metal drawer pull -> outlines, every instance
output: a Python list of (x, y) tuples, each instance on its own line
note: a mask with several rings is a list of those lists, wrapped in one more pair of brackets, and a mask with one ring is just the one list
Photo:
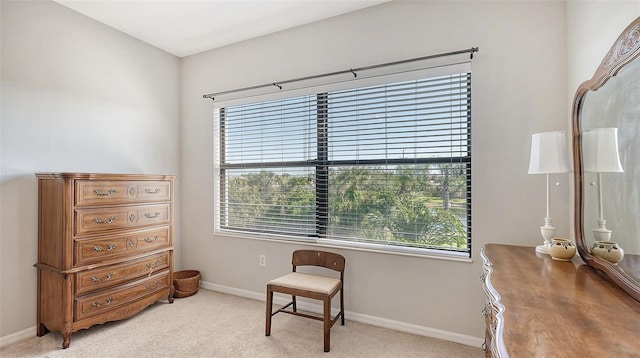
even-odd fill
[(152, 189), (146, 188), (144, 193), (153, 194), (160, 192), (160, 189), (158, 188)]
[[(107, 281), (111, 279), (115, 276), (115, 273), (110, 273), (106, 275), (104, 279)], [(100, 277), (94, 276), (90, 279), (94, 282), (101, 282), (101, 279), (99, 278)]]
[(146, 237), (145, 236), (144, 241), (148, 243), (155, 241), (159, 240), (158, 239), (158, 236), (155, 236), (152, 240), (150, 237)]
[(118, 219), (115, 217), (109, 217), (107, 222), (105, 222), (101, 219), (103, 218), (94, 218), (94, 222), (98, 224), (102, 224), (104, 223), (109, 224), (113, 223)]
[(155, 285), (146, 285), (147, 289), (154, 289), (160, 286), (161, 285), (161, 281), (157, 281)]
[(156, 218), (161, 214), (158, 212), (153, 213), (155, 214), (145, 213), (145, 217), (149, 219)]
[[(112, 243), (107, 246), (107, 251), (111, 251), (117, 247), (117, 245)], [(102, 246), (94, 246), (93, 249), (96, 252), (100, 252), (104, 250)]]
[[(98, 301), (91, 303), (91, 306), (97, 308), (102, 306), (102, 304)], [(110, 297), (105, 301), (104, 305), (107, 306), (113, 301), (114, 301), (114, 297)]]
[(94, 189), (94, 194), (98, 196), (112, 196), (117, 193), (117, 190), (112, 189), (105, 192), (97, 189), (95, 191)]
[(158, 258), (155, 263), (149, 263), (151, 262), (146, 263), (147, 268), (152, 269), (158, 266), (162, 262), (161, 259)]

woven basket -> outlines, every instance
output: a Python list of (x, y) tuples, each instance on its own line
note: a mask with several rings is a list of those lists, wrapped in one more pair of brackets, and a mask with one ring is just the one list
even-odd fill
[(174, 272), (173, 277), (173, 281), (175, 289), (174, 297), (180, 298), (187, 297), (193, 295), (198, 292), (201, 277), (200, 272), (196, 270), (186, 270)]

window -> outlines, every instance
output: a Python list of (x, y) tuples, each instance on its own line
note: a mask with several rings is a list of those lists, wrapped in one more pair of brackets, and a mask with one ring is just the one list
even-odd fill
[(341, 89), (322, 88), (314, 93), (216, 108), (215, 116), (216, 144), (216, 231), (289, 240), (301, 240), (382, 250), (470, 257), (471, 238), (471, 72), (468, 66), (461, 70), (457, 67), (438, 74), (399, 80)]

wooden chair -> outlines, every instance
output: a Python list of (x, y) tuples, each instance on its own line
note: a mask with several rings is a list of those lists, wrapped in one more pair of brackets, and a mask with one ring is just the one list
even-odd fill
[[(344, 298), (343, 293), (345, 258), (338, 254), (328, 252), (312, 250), (299, 250), (293, 252), (292, 259), (293, 268), (291, 273), (268, 282), (267, 287), (266, 310), (266, 336), (270, 336), (272, 316), (280, 312), (286, 313), (322, 321), (324, 328), (324, 352), (330, 352), (330, 329), (341, 316), (341, 325), (345, 325), (344, 312)], [(296, 300), (297, 296), (309, 298), (323, 301), (323, 317), (297, 312)], [(299, 266), (318, 266), (340, 272), (340, 279), (320, 275), (300, 273), (295, 270)], [(292, 295), (292, 301), (273, 313), (273, 292), (288, 294)], [(331, 315), (331, 299), (340, 291), (340, 311), (332, 320)], [(291, 306), (291, 310), (286, 309)]]

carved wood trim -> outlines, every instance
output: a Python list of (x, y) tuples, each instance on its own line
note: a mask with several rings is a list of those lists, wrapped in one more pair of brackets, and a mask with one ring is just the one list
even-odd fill
[(615, 68), (625, 61), (626, 57), (634, 53), (640, 45), (640, 24), (631, 24), (618, 39), (607, 55), (605, 57), (602, 62), (600, 67), (606, 72), (609, 73)]
[(505, 307), (501, 301), (501, 297), (492, 284), (491, 280), (493, 272), (493, 265), (485, 252), (486, 246), (481, 249), (481, 256), (483, 264), (483, 274), (481, 277), (486, 293), (487, 298), (490, 302), (487, 302), (487, 310), (495, 308), (496, 312), (484, 312), (488, 315), (493, 315), (490, 322), (495, 324), (487, 329), (494, 330), (491, 337), (485, 337), (485, 345), (484, 349), (488, 356), (499, 358), (509, 358), (504, 341), (504, 315)]

